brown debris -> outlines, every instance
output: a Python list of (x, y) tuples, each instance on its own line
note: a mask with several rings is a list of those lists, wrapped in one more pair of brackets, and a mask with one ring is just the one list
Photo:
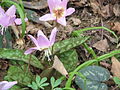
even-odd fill
[(107, 40), (108, 39), (103, 39), (105, 40), (101, 40), (97, 42), (94, 44), (93, 43), (93, 47), (101, 51), (106, 52), (109, 47)]
[(111, 72), (114, 74), (112, 75), (120, 78), (120, 62), (114, 57), (112, 57), (111, 62), (112, 60), (112, 65)]

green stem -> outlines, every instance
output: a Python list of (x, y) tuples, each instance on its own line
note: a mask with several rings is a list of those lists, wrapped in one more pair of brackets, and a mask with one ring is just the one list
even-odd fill
[(99, 62), (106, 59), (111, 57), (117, 54), (120, 54), (120, 50), (117, 50), (113, 51), (107, 54), (105, 54), (96, 58), (97, 59), (90, 60), (78, 66), (71, 74), (66, 83), (65, 88), (70, 88), (71, 84), (72, 81), (74, 76), (76, 73), (77, 72), (81, 69), (90, 65), (94, 64), (94, 63), (99, 61)]
[(76, 36), (77, 33), (77, 35), (85, 31), (92, 30), (102, 29), (101, 30), (103, 29), (107, 31), (108, 31), (114, 35), (117, 40), (118, 43), (118, 38), (116, 34), (111, 30), (105, 27), (88, 27), (90, 28), (86, 28), (75, 31), (73, 31), (72, 35), (75, 36)]
[(97, 56), (92, 48), (88, 48), (90, 47), (85, 43), (82, 44), (89, 53), (93, 55), (94, 58), (97, 58)]

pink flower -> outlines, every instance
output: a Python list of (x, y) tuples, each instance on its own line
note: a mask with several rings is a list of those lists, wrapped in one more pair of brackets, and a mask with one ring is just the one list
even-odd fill
[(45, 52), (45, 56), (49, 57), (48, 58), (48, 60), (50, 60), (49, 55), (51, 55), (51, 52), (49, 48), (54, 44), (57, 31), (58, 31), (57, 28), (54, 28), (51, 33), (49, 40), (48, 39), (41, 30), (39, 30), (37, 35), (37, 39), (36, 40), (33, 36), (29, 35), (29, 36), (36, 46), (37, 47), (30, 48), (27, 50), (26, 50), (24, 54), (26, 54), (26, 55), (31, 53), (36, 50), (40, 50), (40, 51), (44, 50)]
[(16, 14), (16, 8), (13, 4), (5, 13), (4, 8), (3, 10), (0, 5), (0, 19), (1, 31), (2, 36), (3, 34), (4, 28), (6, 30), (7, 27), (13, 25), (14, 25), (14, 23), (18, 24), (19, 25), (22, 23), (21, 20), (22, 19), (16, 18), (15, 12)]
[(76, 10), (73, 8), (68, 8), (67, 10), (67, 6), (68, 0), (61, 0), (63, 1), (59, 0), (48, 0), (47, 3), (48, 1), (49, 10), (50, 8), (50, 13), (43, 16), (39, 18), (39, 20), (44, 21), (55, 20), (60, 24), (64, 26), (66, 26), (66, 18), (65, 17), (70, 15)]
[(9, 90), (13, 85), (17, 84), (17, 81), (10, 82), (6, 81), (2, 81), (1, 83), (0, 81), (0, 90)]

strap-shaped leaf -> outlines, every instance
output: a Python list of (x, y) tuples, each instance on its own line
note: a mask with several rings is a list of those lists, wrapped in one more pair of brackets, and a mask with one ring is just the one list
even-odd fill
[(70, 49), (80, 45), (85, 42), (85, 41), (89, 39), (89, 37), (73, 37), (75, 38), (71, 38), (64, 40), (63, 40), (54, 44), (53, 49), (53, 53), (60, 52), (58, 53), (62, 53), (69, 50)]
[(43, 66), (40, 62), (35, 56), (31, 55), (32, 56), (28, 55), (25, 55), (23, 51), (22, 50), (12, 49), (0, 48), (0, 58), (7, 59), (18, 60), (23, 61), (32, 65), (35, 67), (42, 69), (43, 69)]

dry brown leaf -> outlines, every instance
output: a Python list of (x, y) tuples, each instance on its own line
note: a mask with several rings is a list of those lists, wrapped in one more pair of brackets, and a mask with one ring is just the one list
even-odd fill
[(81, 20), (78, 18), (76, 18), (72, 17), (71, 19), (74, 25), (80, 25), (81, 24)]
[(103, 39), (105, 40), (101, 40), (97, 42), (94, 44), (93, 43), (93, 47), (101, 51), (106, 52), (109, 47), (107, 40), (108, 39)]
[(111, 71), (113, 74), (115, 76), (120, 78), (120, 62), (114, 57), (112, 57), (111, 62), (112, 60), (112, 64)]
[(119, 4), (115, 4), (113, 7), (113, 11), (115, 15), (116, 16), (120, 16), (120, 5)]
[(63, 64), (56, 55), (54, 58), (54, 62), (52, 68), (56, 69), (56, 70), (66, 77), (68, 74), (68, 73), (65, 68)]
[(114, 24), (113, 22), (113, 27), (110, 29), (117, 31), (119, 35), (120, 33), (120, 22), (115, 22)]

